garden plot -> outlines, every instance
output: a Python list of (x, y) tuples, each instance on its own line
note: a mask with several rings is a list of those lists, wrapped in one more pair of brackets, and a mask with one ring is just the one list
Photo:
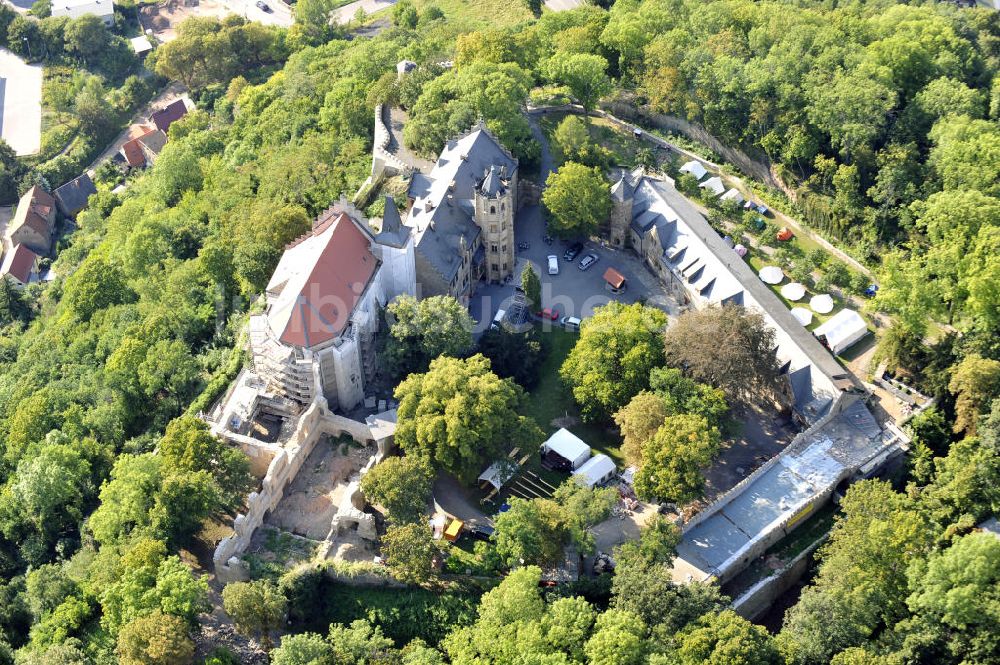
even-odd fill
[(41, 98), (43, 71), (41, 66), (28, 64), (7, 50), (0, 49), (0, 135), (13, 149), (18, 156), (34, 155), (40, 151), (41, 131)]

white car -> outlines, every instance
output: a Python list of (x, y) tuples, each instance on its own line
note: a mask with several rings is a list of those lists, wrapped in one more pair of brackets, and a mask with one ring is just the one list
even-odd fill
[(548, 255), (547, 259), (548, 263), (548, 275), (559, 275), (559, 268), (558, 259), (556, 255)]

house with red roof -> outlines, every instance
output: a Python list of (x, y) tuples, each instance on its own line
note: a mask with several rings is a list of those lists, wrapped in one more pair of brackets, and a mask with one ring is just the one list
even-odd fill
[(321, 214), (310, 232), (288, 244), (265, 290), (266, 311), (251, 317), (249, 328), (254, 371), (273, 393), (304, 406), (322, 396), (331, 409), (349, 410), (362, 401), (375, 369), (375, 339), (379, 318), (378, 311), (399, 294), (415, 292), (414, 246), (407, 228), (401, 224), (397, 215), (384, 220), (381, 233), (373, 234), (362, 214), (344, 201)]
[(167, 137), (163, 131), (148, 125), (135, 125), (130, 129), (129, 138), (120, 149), (120, 153), (129, 168), (141, 168), (153, 164), (166, 143)]
[(5, 254), (0, 265), (0, 276), (9, 280), (16, 286), (20, 288), (32, 282), (37, 281), (39, 273), (38, 269), (40, 256), (24, 245), (18, 244)]
[(42, 255), (49, 254), (55, 233), (56, 215), (56, 203), (54, 197), (36, 184), (28, 190), (20, 199), (16, 211), (7, 228), (4, 237), (4, 248), (9, 251), (19, 244), (23, 244), (37, 254)]

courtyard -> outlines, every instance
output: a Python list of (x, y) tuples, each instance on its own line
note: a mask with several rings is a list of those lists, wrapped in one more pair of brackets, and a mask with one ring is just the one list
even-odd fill
[(41, 101), (43, 70), (42, 66), (28, 64), (9, 51), (0, 48), (0, 135), (13, 149), (16, 155), (21, 156), (33, 155), (39, 153), (41, 142)]

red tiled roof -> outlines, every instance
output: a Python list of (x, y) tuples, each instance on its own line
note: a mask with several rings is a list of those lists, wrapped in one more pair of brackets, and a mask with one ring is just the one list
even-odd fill
[(318, 253), (310, 251), (307, 256), (313, 257), (313, 264), (304, 268), (308, 273), (297, 293), (286, 294), (294, 300), (285, 306), (292, 308), (279, 337), (284, 343), (304, 347), (311, 347), (333, 339), (342, 333), (352, 314), (378, 267), (378, 260), (370, 251), (370, 239), (347, 214), (328, 211), (317, 222), (311, 234), (289, 245), (285, 253), (294, 252), (311, 239), (325, 243)]
[(185, 103), (182, 99), (178, 99), (162, 109), (154, 113), (150, 116), (150, 120), (160, 131), (167, 132), (171, 124), (182, 117), (187, 114), (187, 108)]
[(604, 280), (612, 287), (618, 289), (625, 283), (626, 279), (622, 274), (612, 267), (608, 267), (603, 276)]
[(0, 275), (10, 275), (23, 284), (27, 284), (30, 280), (31, 272), (38, 258), (37, 254), (27, 247), (21, 244), (17, 244), (4, 256), (2, 266), (0, 266)]

